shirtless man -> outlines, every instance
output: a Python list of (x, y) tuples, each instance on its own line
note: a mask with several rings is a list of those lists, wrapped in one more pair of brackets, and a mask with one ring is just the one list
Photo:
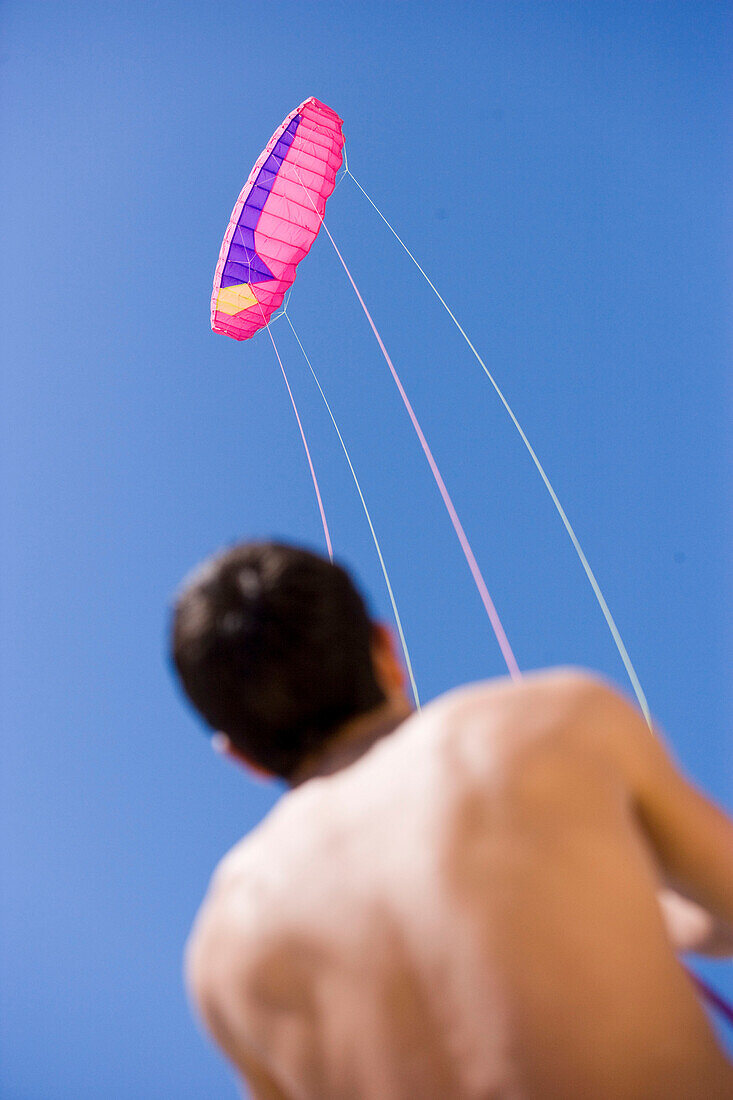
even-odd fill
[(414, 714), (389, 630), (372, 622), (345, 571), (301, 549), (265, 543), (240, 546), (210, 561), (185, 587), (176, 603), (172, 639), (175, 664), (189, 698), (215, 731), (217, 747), (251, 767), (285, 779), (291, 787), (265, 821), (228, 853), (216, 871), (186, 947), (186, 978), (199, 1014), (257, 1100), (713, 1100), (733, 1097), (733, 1071), (675, 954), (683, 950), (733, 953), (733, 823), (682, 776), (663, 745), (631, 705), (597, 677), (569, 669), (528, 675), (520, 685), (500, 679), (452, 691)]

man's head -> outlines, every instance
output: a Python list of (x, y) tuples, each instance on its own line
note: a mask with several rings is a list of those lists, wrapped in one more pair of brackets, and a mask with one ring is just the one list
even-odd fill
[(402, 688), (392, 649), (383, 629), (370, 621), (363, 599), (344, 569), (306, 550), (274, 542), (241, 544), (209, 560), (186, 584), (176, 600), (172, 626), (172, 656), (186, 694), (211, 728), (224, 733), (235, 752), (259, 768), (290, 780), (308, 756), (321, 751), (345, 723), (384, 704), (390, 692)]

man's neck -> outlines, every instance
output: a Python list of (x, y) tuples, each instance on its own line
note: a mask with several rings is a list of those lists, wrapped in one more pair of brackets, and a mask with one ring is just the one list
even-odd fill
[(412, 708), (406, 701), (388, 702), (344, 725), (318, 754), (306, 760), (291, 781), (291, 786), (296, 787), (312, 778), (329, 776), (352, 764), (362, 756), (378, 741), (389, 734), (412, 713)]

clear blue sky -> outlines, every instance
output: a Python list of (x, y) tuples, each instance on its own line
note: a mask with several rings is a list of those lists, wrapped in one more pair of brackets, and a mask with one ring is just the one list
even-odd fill
[[(278, 797), (216, 759), (168, 674), (165, 633), (170, 596), (191, 565), (235, 537), (275, 535), (322, 546), (318, 514), (292, 411), (266, 336), (241, 345), (209, 332), (212, 275), (231, 208), (252, 164), (283, 116), (313, 94), (343, 115), (351, 167), (433, 276), (494, 370), (548, 469), (596, 569), (652, 705), (687, 770), (731, 809), (729, 483), (729, 278), (726, 262), (730, 5), (723, 3), (192, 2), (3, 4), (2, 80), (2, 640), (4, 737), (0, 823), (3, 829), (0, 1092), (4, 1100), (184, 1100), (236, 1096), (230, 1073), (191, 1021), (180, 979), (182, 944), (214, 863)], [(522, 667), (571, 662), (597, 668), (625, 686), (624, 673), (579, 565), (526, 454), (476, 362), (365, 201), (347, 179), (329, 203), (328, 221), (366, 295), (438, 458)], [(290, 308), (350, 445), (380, 532), (423, 696), (502, 671), (500, 656), (404, 410), (326, 238), (321, 236), (300, 269)], [(293, 340), (281, 322), (278, 338), (312, 446), (338, 556), (355, 569), (380, 615), (390, 611), (370, 537), (333, 432)], [(706, 969), (732, 995), (730, 963)]]

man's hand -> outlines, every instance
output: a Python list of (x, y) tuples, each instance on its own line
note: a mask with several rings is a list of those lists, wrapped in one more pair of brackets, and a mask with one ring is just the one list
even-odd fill
[(672, 889), (664, 889), (659, 892), (658, 898), (669, 936), (676, 951), (680, 953), (693, 953), (716, 957), (733, 957), (733, 928), (713, 916), (699, 905), (683, 897)]

